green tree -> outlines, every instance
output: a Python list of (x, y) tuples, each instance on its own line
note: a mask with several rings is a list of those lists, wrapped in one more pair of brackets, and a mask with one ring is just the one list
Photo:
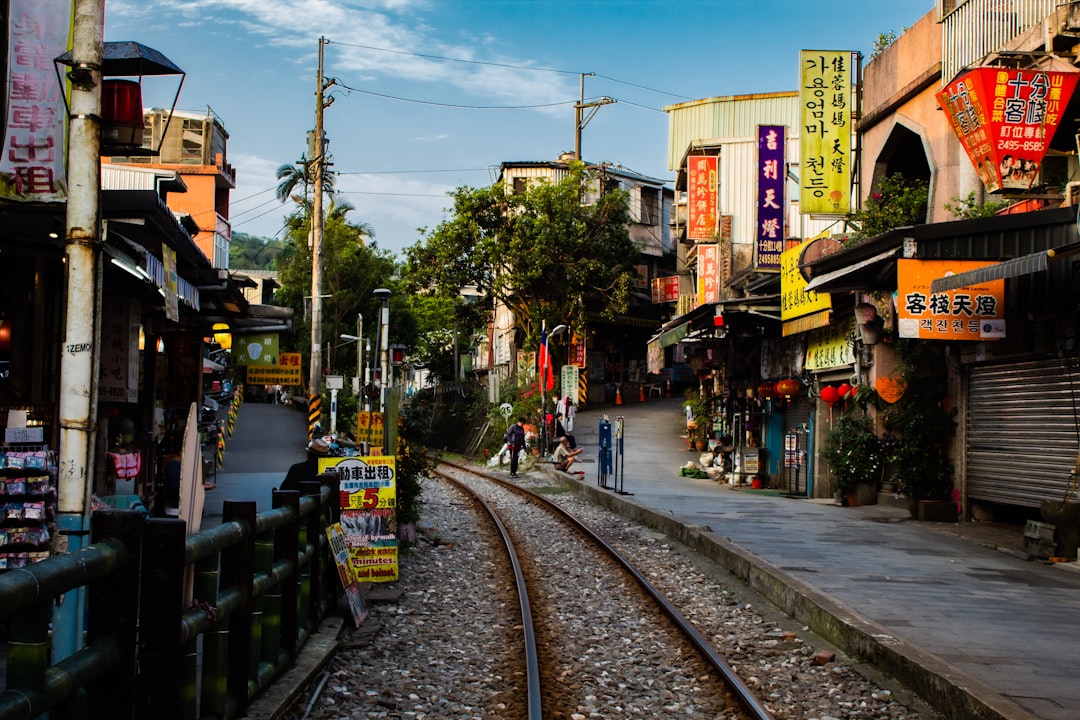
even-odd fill
[[(279, 181), (275, 191), (277, 199), (283, 203), (291, 199), (302, 208), (306, 208), (310, 212), (311, 201), (309, 194), (314, 186), (315, 174), (314, 162), (307, 159), (303, 154), (298, 162), (294, 164), (284, 164), (278, 167), (275, 175)], [(323, 192), (332, 196), (334, 192), (334, 173), (327, 171), (323, 173)], [(302, 187), (302, 195), (294, 195), (297, 187)]]
[(899, 227), (925, 223), (929, 193), (929, 185), (926, 180), (918, 179), (909, 180), (897, 172), (881, 179), (862, 208), (852, 215), (851, 222), (857, 230), (850, 235), (849, 244), (856, 244)]
[(275, 268), (277, 258), (285, 248), (285, 244), (279, 240), (254, 236), (239, 232), (234, 232), (231, 237), (229, 251), (229, 263), (231, 268), (237, 269), (260, 270), (270, 270)]
[(956, 197), (944, 204), (944, 209), (959, 220), (966, 220), (993, 216), (1000, 210), (1006, 207), (1011, 203), (1007, 200), (998, 200), (984, 201), (981, 205), (976, 199), (975, 192), (971, 190), (965, 198)]
[(634, 277), (632, 267), (638, 253), (627, 231), (629, 217), (627, 193), (617, 190), (599, 195), (595, 203), (583, 204), (582, 199), (603, 185), (598, 173), (587, 171), (582, 163), (572, 163), (567, 177), (558, 183), (540, 183), (519, 194), (511, 194), (501, 185), (478, 189), (465, 187), (455, 190), (452, 216), (407, 252), (406, 277), (412, 289), (444, 297), (458, 297), (461, 288), (474, 287), (480, 293), (482, 309), (498, 303), (511, 309), (528, 342), (535, 342), (540, 333), (540, 321), (565, 322), (578, 329), (584, 326), (585, 307), (594, 308), (607, 318), (627, 310)]

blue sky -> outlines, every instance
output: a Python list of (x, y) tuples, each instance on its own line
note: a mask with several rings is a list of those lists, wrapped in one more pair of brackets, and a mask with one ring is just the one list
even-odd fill
[[(435, 228), (450, 205), (447, 193), (460, 186), (483, 187), (493, 182), (500, 162), (552, 160), (574, 147), (574, 102), (578, 99), (580, 73), (596, 73), (585, 79), (585, 100), (607, 96), (619, 102), (600, 108), (583, 132), (583, 157), (590, 162), (610, 162), (662, 180), (674, 178), (666, 167), (668, 122), (663, 106), (706, 97), (795, 90), (799, 49), (850, 49), (868, 55), (878, 33), (903, 30), (933, 9), (933, 0), (299, 0), (106, 0), (106, 41), (135, 40), (162, 52), (187, 73), (177, 108), (218, 114), (230, 135), (228, 158), (238, 173), (231, 212), (234, 230), (271, 238), (290, 209), (274, 200), (275, 169), (298, 160), (305, 149), (306, 132), (314, 127), (318, 37), (325, 37), (325, 75), (338, 81), (324, 119), (340, 196), (355, 207), (349, 218), (372, 225), (378, 246), (397, 253), (420, 240), (419, 227)], [(169, 108), (178, 79), (165, 77), (144, 81), (144, 104)]]

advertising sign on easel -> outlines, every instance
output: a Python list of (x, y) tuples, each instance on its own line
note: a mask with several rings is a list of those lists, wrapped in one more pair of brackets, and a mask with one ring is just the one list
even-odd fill
[(390, 582), (398, 579), (398, 550), (396, 504), (395, 456), (365, 456), (361, 457), (332, 457), (319, 459), (319, 472), (337, 473), (339, 480), (341, 513), (339, 521), (349, 555), (349, 561), (353, 574), (358, 582)]

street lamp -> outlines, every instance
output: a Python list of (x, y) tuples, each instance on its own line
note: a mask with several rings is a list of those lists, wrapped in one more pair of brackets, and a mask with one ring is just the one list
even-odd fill
[(388, 455), (388, 430), (386, 420), (387, 386), (389, 374), (388, 362), (389, 328), (389, 300), (392, 293), (388, 288), (378, 288), (373, 291), (373, 295), (381, 302), (379, 325), (379, 333), (377, 337), (377, 350), (380, 362), (380, 405), (379, 410), (382, 417), (383, 427), (383, 455)]

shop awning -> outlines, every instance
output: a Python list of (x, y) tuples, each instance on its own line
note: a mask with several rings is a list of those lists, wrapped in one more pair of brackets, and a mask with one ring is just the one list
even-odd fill
[(662, 332), (656, 340), (660, 348), (664, 348), (676, 344), (687, 336), (690, 326), (690, 322), (685, 322), (669, 330)]
[(1047, 270), (1051, 259), (1080, 251), (1080, 243), (1071, 243), (1061, 247), (1042, 251), (1003, 261), (980, 268), (935, 279), (931, 283), (931, 293), (941, 292), (979, 284), (987, 281), (1017, 277)]
[(224, 366), (208, 358), (203, 357), (203, 373), (220, 372), (224, 370)]
[(895, 256), (901, 252), (901, 246), (896, 246), (885, 251), (838, 269), (813, 278), (806, 286), (805, 291), (828, 292), (838, 292), (874, 288), (879, 285), (879, 276), (886, 267), (890, 267)]

